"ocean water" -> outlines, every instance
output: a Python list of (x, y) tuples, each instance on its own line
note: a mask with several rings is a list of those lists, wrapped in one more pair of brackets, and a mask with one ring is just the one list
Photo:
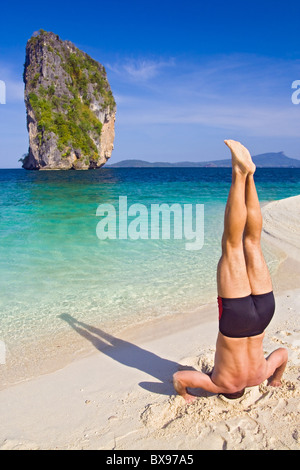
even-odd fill
[[(55, 355), (62, 348), (72, 328), (66, 319), (71, 318), (116, 334), (127, 326), (134, 326), (162, 316), (185, 313), (216, 298), (216, 267), (220, 254), (220, 242), (223, 226), (223, 215), (231, 179), (231, 169), (219, 168), (104, 168), (95, 171), (41, 172), (28, 172), (24, 170), (0, 170), (0, 203), (1, 207), (0, 232), (0, 279), (1, 287), (0, 310), (0, 339), (6, 346), (6, 368), (22, 369), (24, 377), (34, 361), (35, 365)], [(202, 249), (186, 250), (186, 238), (174, 239), (172, 231), (169, 239), (153, 238), (144, 239), (120, 238), (100, 240), (96, 232), (101, 217), (97, 216), (97, 207), (102, 204), (109, 204), (116, 209), (116, 223), (118, 228), (118, 208), (120, 196), (127, 196), (127, 205), (142, 204), (151, 218), (151, 204), (190, 204), (193, 209), (195, 230), (195, 204), (204, 206), (204, 222), (200, 225), (204, 237)], [(256, 182), (259, 198), (263, 203), (300, 194), (300, 169), (256, 169)], [(265, 254), (271, 271), (276, 269), (278, 262), (266, 248)], [(136, 218), (128, 215), (128, 225)]]

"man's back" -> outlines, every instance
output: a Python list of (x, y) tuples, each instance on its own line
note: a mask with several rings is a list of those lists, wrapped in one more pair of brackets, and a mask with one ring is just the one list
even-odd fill
[(267, 362), (263, 354), (263, 343), (264, 333), (257, 336), (241, 338), (230, 338), (223, 335), (219, 332), (216, 346), (215, 361), (214, 369), (211, 377), (213, 382), (218, 386), (224, 388), (240, 390), (246, 387), (254, 386), (259, 384), (266, 379), (267, 371)]

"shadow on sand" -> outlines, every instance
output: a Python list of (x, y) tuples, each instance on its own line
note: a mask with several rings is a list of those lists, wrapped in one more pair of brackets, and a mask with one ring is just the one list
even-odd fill
[(134, 368), (147, 373), (160, 381), (160, 383), (154, 382), (140, 382), (139, 385), (143, 388), (154, 393), (167, 395), (171, 395), (175, 393), (172, 382), (172, 376), (180, 367), (178, 363), (167, 359), (162, 358), (151, 352), (141, 348), (127, 341), (120, 339), (109, 334), (100, 329), (79, 321), (68, 314), (63, 314), (58, 317), (65, 321), (79, 334), (86, 339), (98, 350), (110, 357), (114, 360), (128, 367)]

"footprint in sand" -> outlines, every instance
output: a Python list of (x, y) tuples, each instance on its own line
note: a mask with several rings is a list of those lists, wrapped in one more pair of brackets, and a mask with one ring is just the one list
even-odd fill
[(300, 331), (298, 330), (289, 331), (287, 330), (283, 330), (281, 331), (277, 331), (275, 335), (272, 338), (273, 341), (276, 342), (287, 345), (294, 348), (295, 349), (299, 349), (300, 347)]
[(0, 445), (0, 450), (39, 450), (39, 446), (34, 443), (30, 442), (21, 442), (17, 440), (12, 439), (8, 439), (3, 441)]
[(285, 330), (279, 331), (271, 338), (273, 342), (279, 343), (279, 344), (288, 349), (289, 355), (289, 362), (296, 366), (300, 364), (300, 330), (291, 330), (293, 331)]

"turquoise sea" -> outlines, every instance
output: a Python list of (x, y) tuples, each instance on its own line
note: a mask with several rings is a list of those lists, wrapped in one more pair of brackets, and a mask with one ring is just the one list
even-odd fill
[[(39, 368), (67, 346), (72, 353), (71, 327), (64, 319), (65, 315), (116, 334), (126, 327), (144, 323), (155, 318), (187, 312), (216, 298), (215, 270), (220, 254), (220, 239), (223, 227), (223, 214), (231, 179), (231, 169), (222, 168), (104, 168), (92, 171), (61, 171), (29, 172), (22, 170), (0, 170), (1, 193), (0, 252), (0, 277), (1, 287), (0, 310), (0, 338), (6, 345), (6, 364), (0, 368), (23, 371), (21, 375), (16, 374), (16, 380), (31, 373), (32, 368)], [(185, 250), (186, 239), (162, 239), (98, 239), (96, 230), (100, 217), (96, 215), (98, 205), (106, 203), (115, 207), (118, 215), (119, 196), (126, 196), (128, 205), (142, 204), (150, 210), (151, 204), (200, 204), (204, 204), (204, 244), (200, 250)], [(300, 169), (258, 169), (256, 173), (256, 182), (261, 204), (300, 194)], [(275, 270), (278, 262), (265, 247), (267, 260), (271, 270)], [(134, 219), (128, 216), (128, 224)]]

